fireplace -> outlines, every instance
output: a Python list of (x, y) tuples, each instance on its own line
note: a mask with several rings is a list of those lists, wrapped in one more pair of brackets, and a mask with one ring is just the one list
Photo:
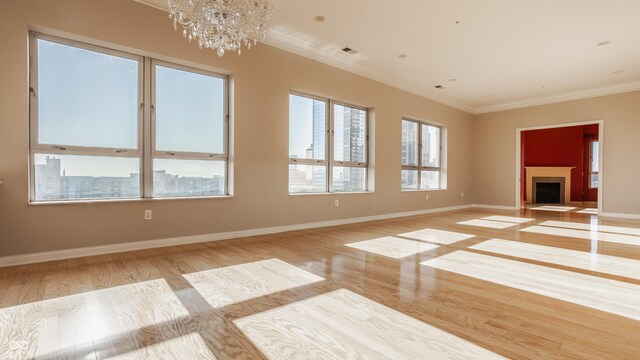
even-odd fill
[(533, 177), (532, 182), (533, 199), (535, 203), (552, 204), (564, 204), (565, 182), (565, 177)]
[[(525, 167), (526, 173), (525, 183), (526, 199), (526, 203), (542, 203), (542, 202), (550, 204), (567, 204), (571, 202), (571, 173), (574, 167)], [(554, 197), (552, 202), (545, 202), (550, 199), (542, 199), (538, 200), (536, 196), (537, 195), (536, 186), (536, 182), (545, 183), (560, 183), (560, 198), (559, 200)], [(558, 187), (555, 184), (553, 188)], [(550, 184), (548, 187), (551, 188)]]

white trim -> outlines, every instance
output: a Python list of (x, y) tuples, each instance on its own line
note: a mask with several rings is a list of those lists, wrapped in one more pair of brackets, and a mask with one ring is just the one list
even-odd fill
[(521, 133), (524, 131), (568, 127), (598, 124), (599, 128), (598, 141), (600, 142), (599, 149), (599, 182), (597, 206), (599, 215), (603, 214), (603, 195), (604, 151), (604, 120), (591, 120), (589, 121), (557, 124), (520, 128), (516, 128), (516, 173), (515, 182), (516, 186), (515, 199), (515, 207), (519, 208), (524, 207), (520, 202), (521, 200), (521, 150)]
[(611, 86), (601, 87), (572, 92), (567, 92), (548, 96), (510, 102), (482, 107), (474, 108), (472, 113), (477, 115), (482, 114), (502, 111), (529, 107), (563, 102), (590, 98), (611, 95), (628, 92), (636, 91), (640, 90), (640, 82), (633, 82), (624, 84)]
[(214, 241), (247, 237), (309, 229), (388, 219), (460, 210), (475, 207), (470, 204), (447, 207), (369, 216), (290, 225), (225, 232), (159, 239), (89, 247), (60, 250), (0, 257), (0, 268), (4, 267), (84, 257), (156, 248)]
[(488, 209), (497, 210), (505, 210), (514, 211), (519, 210), (517, 207), (511, 206), (496, 205), (480, 204), (475, 204), (471, 207), (476, 208)]
[(640, 220), (640, 214), (617, 213), (603, 212), (598, 216), (605, 217), (621, 218), (626, 219), (633, 219)]

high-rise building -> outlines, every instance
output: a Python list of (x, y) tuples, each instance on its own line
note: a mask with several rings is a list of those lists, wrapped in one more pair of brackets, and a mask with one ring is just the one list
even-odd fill
[[(418, 165), (418, 125), (412, 122), (403, 122), (402, 131), (402, 164), (409, 165)], [(402, 171), (402, 188), (417, 188), (418, 175), (416, 170), (409, 170), (407, 171)]]
[[(337, 106), (334, 110), (334, 132), (336, 135), (334, 138), (334, 158), (338, 160), (352, 162), (366, 162), (367, 151), (366, 146), (366, 112), (362, 110), (341, 106)], [(366, 171), (362, 171), (362, 168), (343, 167), (335, 170), (333, 178), (333, 186), (335, 191), (360, 190), (364, 190), (363, 185), (365, 182)]]
[(44, 164), (37, 164), (35, 167), (35, 172), (36, 180), (35, 178), (37, 200), (50, 200), (58, 198), (62, 190), (61, 159), (56, 158), (46, 155)]

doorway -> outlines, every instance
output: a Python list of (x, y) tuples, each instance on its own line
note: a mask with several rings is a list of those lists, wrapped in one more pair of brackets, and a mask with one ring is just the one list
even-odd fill
[[(604, 120), (525, 128), (516, 129), (516, 200), (517, 208), (522, 208), (528, 205), (545, 204), (553, 204), (597, 209), (599, 215), (602, 211), (602, 177), (603, 148), (602, 143)], [(553, 191), (553, 196), (533, 197), (536, 190)], [(560, 189), (557, 184), (562, 183), (566, 186), (566, 195), (562, 194), (565, 186)], [(550, 177), (554, 178), (554, 185), (546, 185)]]

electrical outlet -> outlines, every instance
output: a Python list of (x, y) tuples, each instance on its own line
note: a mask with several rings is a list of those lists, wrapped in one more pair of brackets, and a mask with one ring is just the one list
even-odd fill
[(151, 220), (152, 218), (152, 210), (145, 210), (144, 215), (144, 219), (147, 220)]
[(464, 196), (464, 192), (462, 192), (461, 195), (462, 199)]
[(429, 200), (429, 194), (425, 194), (425, 200)]
[(340, 206), (340, 200), (335, 199), (337, 200), (335, 200), (335, 205), (336, 207)]

